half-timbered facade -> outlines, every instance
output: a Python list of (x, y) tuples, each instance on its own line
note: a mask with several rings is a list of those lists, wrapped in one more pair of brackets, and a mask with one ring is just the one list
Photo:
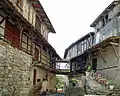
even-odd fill
[(70, 67), (70, 71), (73, 72), (79, 71), (80, 72), (85, 71), (86, 68), (85, 67), (87, 63), (88, 56), (89, 54), (88, 49), (92, 47), (94, 43), (94, 32), (91, 32), (89, 33), (75, 42), (76, 43), (72, 43), (65, 51), (65, 53), (64, 58), (70, 60), (70, 64), (71, 62)]
[(102, 83), (105, 80), (109, 81), (110, 80), (112, 81), (112, 85), (113, 83), (115, 89), (119, 89), (120, 87), (119, 80), (120, 82), (119, 68), (120, 64), (119, 59), (120, 61), (119, 55), (120, 57), (120, 35), (119, 37), (120, 33), (120, 2), (119, 0), (115, 0), (100, 14), (90, 26), (94, 28), (95, 30), (95, 46), (89, 50), (92, 52), (90, 53), (94, 52), (96, 60), (96, 61), (91, 63), (91, 65), (94, 64), (96, 64), (96, 73), (100, 73), (98, 74), (101, 76), (99, 77), (103, 79)]
[[(15, 54), (16, 55), (9, 54), (12, 57), (6, 57), (9, 52), (5, 55), (4, 53), (7, 63), (7, 59), (13, 60), (11, 63), (17, 62), (15, 66), (11, 67), (9, 63), (8, 64), (6, 69), (10, 71), (15, 69), (14, 74), (17, 74), (18, 78), (16, 76), (16, 81), (14, 78), (14, 77), (13, 73), (9, 72), (13, 78), (10, 80), (14, 80), (16, 84), (12, 85), (9, 86), (9, 84), (7, 85), (8, 89), (5, 84), (4, 80), (0, 83), (3, 88), (0, 94), (17, 94), (15, 95), (8, 95), (11, 96), (21, 96), (21, 94), (25, 96), (28, 96), (29, 91), (32, 86), (37, 84), (38, 82), (42, 82), (42, 91), (46, 91), (46, 89), (55, 91), (55, 82), (56, 64), (56, 60), (60, 59), (60, 58), (54, 49), (48, 42), (48, 35), (51, 31), (51, 33), (55, 33), (55, 31), (48, 17), (43, 9), (42, 5), (40, 4), (39, 0), (1, 0), (0, 3), (0, 46), (4, 49), (0, 49), (7, 52), (8, 50), (6, 49), (8, 45), (12, 51), (13, 54)], [(11, 87), (12, 92), (9, 89), (10, 87), (11, 86), (20, 87), (14, 91), (15, 88)], [(4, 65), (4, 64), (0, 59), (0, 66)], [(14, 52), (18, 52), (16, 50), (21, 53), (20, 55)], [(5, 83), (9, 83), (13, 81), (5, 81), (7, 82)], [(18, 80), (19, 78), (21, 75), (21, 81)], [(5, 78), (2, 79), (8, 80), (8, 77)], [(21, 85), (17, 86), (18, 85), (18, 81)], [(27, 55), (21, 55), (21, 54), (25, 54)], [(2, 58), (2, 54), (1, 56), (0, 54), (1, 58)], [(5, 48), (2, 47), (3, 45)], [(17, 59), (16, 59), (14, 58), (19, 58)], [(18, 60), (18, 59), (20, 59), (22, 60)], [(10, 69), (8, 67), (9, 65)], [(3, 91), (6, 90), (6, 92)], [(23, 56), (28, 56), (26, 57)], [(28, 60), (26, 59), (29, 58)], [(19, 66), (16, 65), (18, 64)], [(2, 78), (1, 76), (0, 79)]]
[[(120, 86), (120, 64), (120, 24), (120, 0), (115, 0), (100, 14), (90, 26), (93, 27), (94, 27), (95, 30), (92, 41), (92, 46), (91, 46), (86, 50), (87, 47), (81, 47), (85, 44), (80, 42), (82, 41), (85, 42), (84, 40), (87, 39), (88, 42), (88, 39), (86, 38), (82, 37), (85, 39), (77, 42), (79, 42), (81, 43), (80, 47), (78, 47), (77, 47), (79, 43), (74, 43), (69, 47), (65, 50), (65, 53), (64, 58), (66, 58), (70, 60), (71, 64), (70, 65), (72, 74), (73, 72), (72, 77), (77, 74), (80, 74), (86, 71), (91, 72), (94, 74), (94, 75), (89, 74), (92, 78), (94, 77), (93, 81), (97, 82), (106, 88), (106, 90), (109, 90), (110, 86), (113, 86), (113, 92), (116, 92), (116, 94), (120, 94), (120, 90), (119, 92)], [(77, 77), (81, 77), (79, 78), (85, 77), (81, 75), (77, 75)], [(81, 52), (78, 56), (77, 54), (79, 53), (79, 48), (80, 48)], [(81, 80), (79, 79), (79, 81), (83, 81)], [(89, 35), (88, 35), (88, 36), (92, 37)], [(93, 76), (95, 75), (95, 77)], [(85, 87), (85, 84), (84, 85)]]

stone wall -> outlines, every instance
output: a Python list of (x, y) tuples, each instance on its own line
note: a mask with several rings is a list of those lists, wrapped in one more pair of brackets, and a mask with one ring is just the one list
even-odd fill
[(29, 55), (22, 51), (12, 47), (9, 45), (2, 42), (0, 42), (0, 96), (28, 96), (29, 90), (29, 89), (32, 85), (31, 78), (30, 79), (31, 72), (31, 68), (32, 56)]
[[(103, 51), (102, 51), (104, 58), (106, 62), (106, 64), (104, 61), (100, 53), (101, 52), (99, 52), (97, 60), (97, 72), (100, 73), (102, 78), (106, 78), (108, 80), (112, 80), (115, 86), (115, 87), (119, 87), (120, 89), (120, 82), (119, 84), (120, 80), (120, 67), (119, 58), (118, 60), (115, 54), (114, 49), (110, 46), (108, 47)], [(119, 55), (119, 47), (115, 47), (115, 49), (118, 55)]]
[[(54, 74), (46, 70), (42, 69), (39, 67), (34, 66), (33, 68), (32, 66), (32, 70), (36, 69), (36, 82), (37, 84), (37, 79), (40, 79), (42, 81), (45, 77), (46, 79), (46, 73), (49, 75), (47, 76), (48, 78), (47, 77), (48, 80), (42, 82), (42, 87), (41, 91), (46, 91), (46, 89), (55, 91), (56, 85), (56, 74)], [(34, 73), (33, 71), (31, 77), (33, 77), (33, 73)], [(32, 80), (31, 80), (32, 82), (34, 81)]]

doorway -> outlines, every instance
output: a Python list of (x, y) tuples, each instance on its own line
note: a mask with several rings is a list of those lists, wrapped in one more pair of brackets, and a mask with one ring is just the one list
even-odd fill
[(33, 85), (37, 84), (36, 83), (36, 69), (34, 69), (33, 76)]
[(97, 58), (94, 58), (92, 61), (92, 71), (93, 69), (96, 73), (97, 69)]

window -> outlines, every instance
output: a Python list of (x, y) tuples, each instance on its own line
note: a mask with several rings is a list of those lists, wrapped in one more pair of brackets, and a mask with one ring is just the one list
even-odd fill
[(87, 49), (87, 40), (84, 40), (84, 51), (88, 50)]
[(105, 25), (105, 22), (103, 17), (102, 22), (102, 27), (106, 26)]
[(76, 44), (73, 48), (73, 51), (75, 57), (77, 54), (77, 46)]
[(35, 59), (38, 60), (39, 60), (39, 51), (36, 47), (35, 49)]
[(28, 22), (30, 19), (30, 15), (31, 17), (30, 12), (30, 5), (28, 5)]
[(83, 53), (86, 49), (86, 42), (87, 44), (86, 40), (83, 40), (81, 45), (82, 47), (82, 51)]
[(45, 29), (43, 35), (46, 40), (48, 39), (48, 30)]
[(110, 20), (108, 14), (106, 15), (102, 18), (102, 27), (106, 25), (105, 24), (109, 22)]
[(100, 32), (96, 33), (96, 38), (95, 36), (96, 41), (95, 39), (96, 42), (94, 43), (98, 44), (100, 41), (100, 33), (98, 33)]
[(43, 64), (47, 64), (47, 51), (46, 46), (43, 46), (42, 48), (41, 61)]
[(68, 56), (69, 58), (72, 57), (72, 50), (71, 48), (68, 52), (69, 55)]
[(5, 39), (7, 39), (10, 43), (11, 45), (17, 48), (19, 47), (20, 37), (20, 30), (15, 26), (8, 21), (6, 21), (5, 28)]
[(36, 14), (36, 21), (35, 26), (40, 32), (41, 30), (41, 22), (38, 16)]
[(22, 46), (21, 46), (23, 50), (29, 53), (33, 52), (32, 51), (32, 43), (31, 45), (32, 42), (30, 37), (24, 32), (22, 35)]
[(35, 16), (34, 10), (32, 10), (32, 23), (34, 26), (34, 14)]
[(108, 13), (105, 17), (106, 24), (108, 21)]
[(78, 54), (80, 54), (82, 50), (81, 43), (79, 43), (77, 47), (78, 47), (77, 50), (78, 50)]

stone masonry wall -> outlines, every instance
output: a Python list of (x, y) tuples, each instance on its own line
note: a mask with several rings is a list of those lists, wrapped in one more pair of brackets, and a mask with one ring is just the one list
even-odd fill
[(31, 68), (32, 56), (29, 55), (22, 51), (12, 47), (9, 45), (4, 43), (0, 43), (0, 96), (28, 96), (29, 90), (29, 89), (32, 85), (30, 77), (31, 73)]

